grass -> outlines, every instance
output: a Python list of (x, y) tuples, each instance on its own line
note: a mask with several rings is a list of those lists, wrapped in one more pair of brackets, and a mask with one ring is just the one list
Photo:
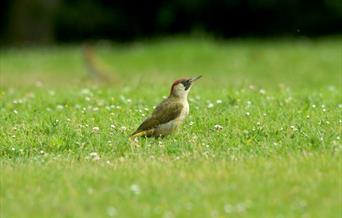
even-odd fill
[[(341, 159), (342, 105), (341, 38), (311, 39), (293, 39), (272, 41), (254, 40), (219, 41), (207, 39), (169, 39), (123, 45), (116, 45), (105, 42), (94, 45), (100, 67), (116, 77), (110, 82), (95, 82), (87, 78), (80, 45), (36, 48), (8, 48), (0, 52), (0, 158), (1, 162), (0, 217), (238, 217), (340, 217), (342, 213), (342, 164)], [(128, 143), (127, 137), (162, 98), (168, 94), (170, 83), (178, 77), (200, 75), (204, 76), (190, 92), (190, 115), (177, 133), (163, 139), (140, 139), (137, 144)]]

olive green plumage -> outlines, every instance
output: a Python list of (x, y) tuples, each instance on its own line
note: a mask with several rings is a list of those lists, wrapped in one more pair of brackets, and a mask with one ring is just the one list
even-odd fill
[(169, 122), (176, 119), (178, 117), (179, 117), (182, 111), (183, 107), (183, 105), (177, 101), (174, 96), (169, 96), (168, 98), (163, 101), (156, 107), (152, 113), (152, 115), (143, 121), (143, 122), (131, 136), (133, 136), (140, 133), (141, 132), (150, 130), (150, 131), (151, 132), (145, 136), (150, 136), (154, 135), (152, 130), (161, 125)]

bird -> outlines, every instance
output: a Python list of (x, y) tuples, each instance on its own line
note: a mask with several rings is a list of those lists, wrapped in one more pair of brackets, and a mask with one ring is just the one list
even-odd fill
[(182, 124), (186, 117), (189, 113), (189, 104), (187, 98), (191, 88), (195, 81), (201, 78), (203, 76), (199, 76), (191, 78), (183, 79), (179, 79), (173, 82), (170, 92), (169, 96), (165, 99), (157, 106), (149, 117), (145, 119), (137, 129), (130, 136), (130, 140), (138, 137), (153, 137), (157, 138), (166, 136), (172, 133)]
[(115, 75), (115, 71), (112, 70), (108, 71), (108, 67), (107, 67), (100, 61), (93, 48), (90, 44), (84, 44), (83, 49), (83, 55), (85, 67), (87, 72), (90, 79), (97, 82), (101, 82), (111, 84), (119, 82), (119, 79), (117, 75)]

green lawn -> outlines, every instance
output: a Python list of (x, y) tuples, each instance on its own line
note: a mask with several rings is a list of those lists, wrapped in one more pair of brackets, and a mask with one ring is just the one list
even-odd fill
[[(80, 45), (65, 45), (52, 47), (8, 48), (0, 50), (0, 217), (242, 217), (342, 217), (342, 146), (341, 142), (342, 122), (342, 37), (315, 39), (251, 40), (228, 40), (177, 38), (118, 45), (102, 41), (94, 45), (97, 67), (110, 78), (101, 81), (90, 78), (87, 73)], [(129, 142), (128, 137), (169, 91), (172, 81), (180, 77), (202, 75), (202, 79), (195, 84), (189, 96), (190, 114), (183, 126), (177, 133), (163, 139), (141, 139), (136, 143)]]

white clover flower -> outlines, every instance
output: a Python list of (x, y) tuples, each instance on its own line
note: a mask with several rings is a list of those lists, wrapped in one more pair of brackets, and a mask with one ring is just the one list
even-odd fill
[(207, 107), (209, 108), (213, 108), (214, 106), (214, 104), (210, 103), (209, 103)]
[(340, 140), (340, 136), (337, 136), (336, 139), (339, 140)]
[(116, 208), (112, 207), (107, 208), (107, 212), (106, 210), (108, 216), (111, 217), (113, 217), (117, 215), (117, 211)]
[(216, 100), (217, 105), (218, 104), (221, 104), (223, 102), (221, 101), (223, 100), (220, 99)]
[(260, 89), (259, 92), (259, 93), (263, 95), (267, 93), (266, 92), (264, 89)]
[(59, 110), (63, 110), (64, 108), (64, 106), (62, 105), (57, 105), (57, 109)]
[(312, 108), (316, 108), (316, 105), (314, 104), (313, 103)]
[(89, 155), (90, 158), (95, 161), (100, 160), (100, 157), (97, 152), (91, 152)]
[(322, 111), (325, 112), (327, 111), (326, 108), (323, 108)]
[(163, 218), (171, 218), (175, 217), (173, 213), (171, 212), (173, 211), (167, 211), (163, 214)]
[(127, 127), (123, 126), (122, 125), (120, 129), (123, 131), (126, 131), (127, 129)]
[(16, 110), (12, 111), (16, 114), (18, 114), (18, 111)]
[(236, 205), (236, 211), (239, 213), (241, 213), (245, 211), (246, 209), (246, 207), (244, 203), (240, 203)]
[(190, 121), (189, 125), (191, 126), (195, 123), (193, 121)]
[(250, 116), (250, 112), (246, 112), (246, 114), (245, 112), (246, 116)]
[(142, 192), (141, 191), (139, 185), (135, 184), (133, 184), (130, 186), (130, 190), (133, 194), (138, 195)]
[(232, 213), (234, 210), (233, 206), (229, 204), (225, 204), (224, 207), (225, 214), (226, 213)]
[(104, 101), (102, 100), (98, 100), (97, 103), (98, 106), (101, 107), (104, 105)]
[(98, 127), (93, 127), (92, 129), (93, 133), (98, 133), (100, 130), (100, 128)]
[(94, 189), (90, 187), (87, 189), (87, 193), (90, 195), (92, 195), (94, 193)]
[(44, 84), (40, 81), (36, 81), (35, 83), (36, 87), (42, 87), (43, 85)]
[(98, 107), (94, 107), (93, 110), (95, 112), (96, 112), (100, 109)]
[(292, 125), (290, 127), (293, 131), (297, 131), (298, 130), (296, 126)]
[(286, 101), (284, 102), (289, 103), (291, 100), (292, 102), (292, 97), (290, 96), (284, 100)]
[(112, 124), (109, 126), (113, 129), (115, 129), (117, 127), (113, 124)]
[(86, 95), (91, 94), (91, 91), (88, 89), (82, 89), (81, 92), (81, 94)]
[(218, 124), (217, 124), (213, 127), (217, 130), (222, 130), (223, 128), (224, 127)]
[(125, 96), (121, 95), (119, 96), (122, 101), (125, 101), (126, 100)]

